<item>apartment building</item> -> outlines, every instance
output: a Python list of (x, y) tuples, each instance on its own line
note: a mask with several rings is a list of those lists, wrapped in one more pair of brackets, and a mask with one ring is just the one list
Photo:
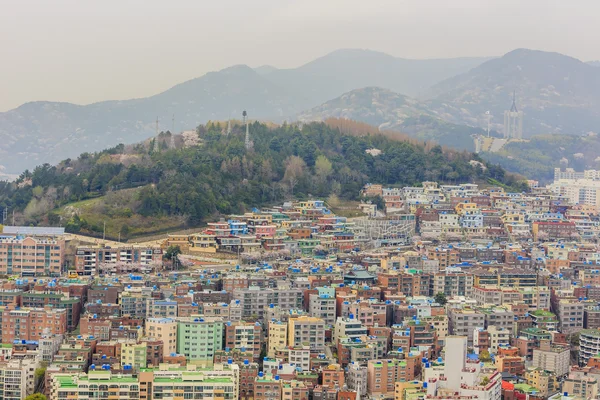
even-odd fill
[(277, 304), (282, 310), (302, 309), (302, 305), (303, 293), (301, 288), (288, 288), (284, 287), (275, 289), (271, 288), (260, 288), (256, 286), (252, 286), (246, 289), (235, 289), (233, 293), (233, 298), (240, 301), (242, 312), (242, 317), (247, 318), (254, 317), (263, 319), (265, 313), (265, 309), (271, 304)]
[(353, 363), (348, 365), (348, 369), (346, 377), (346, 382), (348, 389), (362, 393), (366, 393), (367, 389), (368, 376), (367, 367), (361, 365), (357, 363)]
[(35, 371), (40, 365), (39, 360), (35, 357), (26, 356), (25, 358), (13, 359), (5, 361), (0, 361), (0, 399), (7, 400), (21, 400), (34, 393), (35, 387)]
[(254, 362), (258, 362), (261, 353), (263, 338), (263, 333), (261, 323), (253, 323), (240, 321), (238, 322), (227, 322), (225, 325), (225, 347), (231, 349), (238, 349), (242, 351), (252, 351)]
[(225, 400), (234, 400), (239, 398), (239, 366), (235, 364), (216, 364), (210, 369), (202, 369), (189, 365), (184, 369), (173, 366), (162, 366), (157, 369), (150, 369), (143, 371), (139, 374), (140, 400), (163, 399), (174, 399), (184, 397), (181, 393), (186, 393), (193, 398), (209, 398)]
[(502, 287), (516, 288), (529, 287), (535, 287), (537, 284), (537, 273), (533, 270), (528, 270), (521, 268), (513, 268), (503, 267), (501, 268), (481, 268), (477, 269), (472, 272), (474, 277), (473, 284), (476, 286), (483, 286), (492, 285)]
[(67, 316), (67, 329), (71, 331), (75, 329), (79, 323), (82, 305), (80, 297), (73, 297), (66, 293), (46, 291), (33, 291), (21, 294), (21, 306), (32, 308), (42, 308), (49, 306), (55, 309), (65, 309)]
[(587, 306), (584, 310), (584, 329), (600, 329), (600, 306)]
[(503, 347), (495, 357), (495, 365), (498, 371), (502, 373), (507, 373), (519, 376), (523, 374), (525, 369), (525, 363), (524, 358), (519, 356), (517, 348)]
[(191, 318), (180, 318), (178, 322), (177, 353), (185, 356), (189, 361), (210, 364), (212, 362), (215, 352), (223, 348), (224, 327), (223, 320), (215, 319)]
[(259, 372), (257, 377), (254, 383), (254, 400), (272, 400), (281, 399), (282, 391), (282, 383), (278, 376), (274, 376), (271, 374), (264, 374), (263, 372)]
[(577, 233), (575, 222), (567, 221), (537, 221), (532, 223), (532, 231), (534, 240), (544, 239), (542, 240), (551, 239), (568, 239)]
[(150, 299), (146, 299), (146, 318), (173, 318), (177, 317), (178, 313), (178, 303), (174, 301), (162, 300)]
[(485, 326), (485, 317), (483, 313), (469, 308), (463, 309), (449, 309), (449, 330), (451, 335), (456, 336), (465, 336), (470, 346), (473, 343), (474, 329)]
[(13, 305), (9, 305), (4, 308), (2, 312), (2, 343), (11, 343), (15, 340), (31, 340), (38, 341), (44, 334), (63, 335), (67, 332), (67, 313), (65, 309), (54, 309), (50, 307), (42, 308), (31, 308), (17, 307)]
[(288, 345), (295, 347), (305, 345), (309, 345), (311, 350), (316, 351), (323, 351), (325, 347), (325, 337), (324, 333), (325, 329), (325, 321), (320, 318), (306, 316), (302, 316), (297, 318), (291, 318), (288, 322)]
[(110, 331), (112, 327), (112, 322), (108, 319), (100, 319), (95, 316), (83, 316), (80, 320), (80, 334), (88, 336), (93, 336), (99, 340), (110, 340)]
[[(223, 302), (219, 303), (205, 303), (200, 304), (202, 311), (202, 315), (206, 317), (220, 317), (225, 320), (234, 321), (238, 321), (242, 320), (242, 309), (237, 301), (234, 300), (230, 303)], [(179, 308), (178, 310), (179, 316), (188, 316), (181, 314), (185, 306), (179, 303)], [(198, 308), (199, 304), (194, 302), (193, 302), (190, 308)]]
[(150, 266), (154, 263), (158, 264), (162, 262), (162, 250), (159, 246), (153, 247), (134, 246), (100, 247), (101, 246), (87, 247), (82, 246), (77, 248), (75, 258), (75, 264), (76, 270), (79, 275), (94, 275), (99, 272), (99, 267), (107, 268), (111, 266), (114, 267), (117, 263), (126, 264), (134, 264)]
[(45, 236), (0, 236), (0, 274), (7, 275), (17, 275), (25, 277), (46, 276), (60, 276), (65, 262), (65, 240), (59, 237)]
[(517, 289), (511, 288), (504, 288), (494, 285), (486, 285), (482, 286), (475, 286), (473, 289), (473, 297), (479, 306), (490, 305), (494, 304), (499, 305), (512, 304), (517, 303), (522, 301), (522, 295)]
[(576, 332), (584, 328), (584, 312), (585, 304), (573, 299), (560, 299), (558, 302), (557, 315), (561, 332), (567, 334)]
[(368, 334), (368, 328), (362, 324), (352, 313), (349, 318), (338, 317), (336, 320), (335, 327), (333, 334), (333, 341), (335, 345), (342, 338), (356, 339)]
[(417, 373), (420, 369), (420, 365), (417, 360), (411, 359), (404, 360), (396, 359), (384, 359), (382, 360), (369, 360), (367, 364), (367, 394), (372, 397), (385, 396), (393, 396), (395, 392), (395, 386), (396, 382), (407, 382), (415, 379)]
[(125, 316), (127, 315), (133, 318), (147, 318), (147, 301), (148, 295), (141, 291), (133, 291), (127, 290), (119, 293), (119, 303), (121, 315)]
[(297, 368), (301, 368), (302, 371), (307, 371), (307, 372), (311, 370), (311, 350), (309, 345), (305, 345), (298, 347), (290, 347), (283, 353), (287, 352), (287, 359), (289, 363), (293, 365)]
[(488, 326), (486, 330), (489, 336), (489, 346), (488, 351), (494, 354), (498, 354), (499, 349), (501, 346), (505, 346), (509, 345), (511, 336), (511, 329), (504, 327)]
[(552, 373), (539, 368), (528, 368), (525, 373), (525, 378), (528, 385), (535, 387), (541, 396), (547, 397), (551, 394), (555, 393), (559, 388), (559, 382), (555, 374)]
[[(459, 263), (460, 259), (458, 251), (454, 249), (442, 248), (433, 248), (428, 250), (427, 256), (429, 259), (433, 259), (439, 261), (439, 265), (440, 269), (444, 269), (447, 267), (452, 266)], [(442, 216), (440, 216), (440, 220), (442, 220)]]
[(570, 349), (568, 345), (551, 344), (550, 340), (541, 340), (539, 349), (533, 349), (533, 360), (532, 365), (543, 370), (552, 372), (559, 377), (568, 374), (570, 366)]
[(569, 376), (562, 381), (562, 391), (578, 397), (584, 399), (597, 399), (599, 394), (597, 377), (580, 377), (574, 374), (570, 374)]
[(52, 375), (49, 384), (49, 400), (70, 399), (87, 399), (91, 398), (108, 399), (116, 398), (121, 399), (138, 399), (142, 400), (183, 398), (182, 394), (186, 393), (193, 398), (207, 397), (225, 400), (238, 400), (239, 368), (236, 364), (227, 365), (217, 364), (210, 370), (198, 369), (192, 364), (184, 368), (163, 364), (158, 368), (143, 369), (138, 375), (125, 375), (115, 374), (108, 370), (92, 370), (88, 373), (64, 374), (56, 373)]
[(131, 342), (125, 342), (121, 344), (121, 366), (129, 366), (135, 371), (139, 370), (147, 367), (147, 345), (145, 342), (137, 343), (133, 341)]
[(281, 400), (309, 400), (309, 383), (304, 381), (294, 380), (290, 380), (282, 383), (281, 388)]
[(447, 271), (442, 271), (433, 275), (430, 295), (434, 296), (438, 293), (444, 293), (446, 297), (464, 296), (469, 297), (473, 297), (473, 283), (474, 285), (473, 275), (459, 271), (455, 271), (445, 270)]
[(580, 331), (580, 340), (579, 363), (581, 365), (587, 365), (588, 360), (593, 357), (600, 353), (600, 330), (594, 329), (585, 329)]
[(322, 369), (322, 382), (323, 386), (330, 388), (336, 387), (341, 388), (345, 385), (345, 378), (344, 369), (338, 364), (331, 364)]
[(484, 314), (485, 322), (485, 329), (489, 328), (493, 326), (498, 329), (502, 329), (511, 330), (513, 326), (515, 313), (507, 308), (501, 307), (491, 307), (489, 308), (479, 308), (479, 311)]
[(325, 293), (319, 293), (317, 294), (310, 294), (309, 299), (309, 312), (312, 316), (323, 319), (327, 325), (331, 326), (335, 323), (336, 315), (336, 301), (335, 296)]
[(146, 335), (151, 339), (162, 341), (163, 345), (163, 357), (167, 357), (173, 353), (177, 353), (177, 330), (178, 324), (176, 320), (169, 318), (150, 318), (145, 321), (146, 329)]
[(267, 351), (267, 357), (275, 357), (277, 349), (287, 346), (288, 331), (287, 333), (288, 324), (280, 321), (272, 321), (268, 323)]
[(524, 303), (529, 306), (530, 311), (537, 310), (549, 310), (550, 308), (551, 290), (546, 286), (535, 286), (531, 287), (523, 287), (517, 288), (522, 297)]

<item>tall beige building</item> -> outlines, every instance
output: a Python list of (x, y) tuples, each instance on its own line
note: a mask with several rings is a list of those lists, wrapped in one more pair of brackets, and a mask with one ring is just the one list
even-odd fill
[(267, 357), (275, 357), (276, 349), (286, 347), (287, 341), (287, 324), (280, 321), (269, 322), (268, 328), (267, 349)]
[(156, 340), (159, 340), (163, 342), (163, 356), (166, 357), (173, 353), (176, 353), (177, 345), (177, 321), (170, 318), (150, 318), (146, 320), (146, 335)]

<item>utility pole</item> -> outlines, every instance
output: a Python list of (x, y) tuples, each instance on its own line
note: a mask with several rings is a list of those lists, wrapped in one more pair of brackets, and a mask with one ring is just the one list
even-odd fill
[(15, 212), (13, 208), (12, 215), (12, 225), (15, 226)]
[(103, 240), (105, 240), (106, 224), (105, 220), (103, 223)]

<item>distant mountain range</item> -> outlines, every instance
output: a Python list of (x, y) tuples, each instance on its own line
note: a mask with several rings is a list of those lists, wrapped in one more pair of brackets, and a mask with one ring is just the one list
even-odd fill
[(240, 65), (207, 74), (199, 78), (182, 83), (162, 93), (146, 98), (123, 101), (106, 101), (84, 106), (54, 102), (35, 102), (27, 103), (13, 110), (0, 114), (0, 163), (6, 167), (5, 172), (15, 173), (45, 162), (54, 163), (66, 157), (72, 157), (83, 151), (96, 151), (122, 143), (135, 143), (156, 134), (156, 120), (158, 115), (160, 130), (171, 130), (174, 122), (175, 130), (193, 129), (202, 121), (227, 119), (233, 112), (238, 118), (245, 108), (251, 117), (263, 119), (282, 118), (297, 111), (297, 107), (293, 105), (294, 96), (257, 73), (249, 67)]
[(524, 111), (524, 136), (550, 133), (581, 134), (597, 130), (600, 125), (600, 69), (573, 58), (556, 53), (520, 49), (511, 52), (500, 58), (488, 61), (466, 73), (458, 75), (433, 86), (427, 96), (429, 108), (442, 118), (455, 123), (482, 126), (487, 123), (485, 113), (488, 109), (492, 114), (494, 127), (500, 128), (503, 123), (503, 112), (511, 106), (513, 90), (516, 94), (517, 107)]
[(393, 92), (387, 89), (376, 87), (368, 87), (360, 89), (353, 90), (325, 103), (297, 115), (297, 119), (304, 122), (316, 120), (323, 121), (329, 118), (343, 118), (365, 122), (377, 127), (381, 130), (390, 130), (402, 132), (423, 140), (434, 140), (440, 144), (463, 150), (475, 151), (472, 134), (485, 134), (483, 128), (451, 123), (440, 118), (425, 102)]
[(468, 58), (425, 60), (407, 60), (368, 50), (339, 50), (297, 68), (286, 69), (264, 66), (253, 69), (244, 65), (235, 66), (185, 82), (155, 96), (124, 101), (106, 101), (84, 106), (54, 102), (32, 102), (0, 114), (0, 173), (13, 174), (45, 162), (53, 163), (84, 151), (96, 151), (121, 143), (135, 143), (156, 134), (156, 119), (159, 118), (159, 131), (192, 129), (205, 121), (240, 117), (242, 110), (247, 110), (250, 118), (279, 122), (300, 117), (305, 120), (321, 119), (331, 116), (346, 116), (378, 125), (386, 129), (397, 129), (421, 138), (433, 139), (450, 146), (470, 148), (470, 134), (486, 126), (485, 111), (493, 112), (493, 129), (501, 130), (504, 110), (510, 107), (512, 92), (516, 90), (517, 104), (525, 113), (525, 136), (542, 133), (581, 134), (596, 130), (600, 124), (600, 68), (563, 55), (529, 50), (516, 50), (499, 58)]
[(182, 83), (164, 92), (151, 97), (122, 101), (106, 101), (84, 106), (55, 102), (32, 102), (0, 114), (0, 173), (4, 165), (4, 173), (19, 173), (23, 170), (45, 162), (53, 163), (65, 158), (75, 156), (82, 151), (96, 151), (121, 143), (134, 143), (156, 134), (156, 117), (161, 131), (191, 129), (209, 120), (224, 120), (231, 117), (238, 117), (246, 109), (250, 118), (280, 121), (350, 90), (371, 85), (379, 85), (412, 94), (425, 89), (434, 83), (466, 71), (488, 58), (468, 58), (432, 60), (406, 60), (367, 50), (338, 50), (296, 69), (278, 69), (267, 65), (254, 69), (243, 65), (235, 66)]
[[(415, 97), (424, 93), (434, 84), (457, 75), (468, 71), (491, 58), (468, 58), (417, 60), (397, 58), (384, 53), (367, 50), (347, 49), (333, 52), (297, 68), (291, 69), (275, 69), (263, 74), (268, 80), (298, 96), (303, 109), (309, 108), (355, 89), (372, 86), (385, 88), (406, 95)], [(269, 67), (262, 67), (260, 71), (265, 71)]]

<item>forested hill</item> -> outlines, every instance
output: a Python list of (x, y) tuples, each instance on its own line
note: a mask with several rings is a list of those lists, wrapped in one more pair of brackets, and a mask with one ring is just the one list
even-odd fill
[[(429, 143), (411, 141), (391, 133), (366, 135), (360, 124), (347, 124), (338, 128), (331, 123), (315, 123), (274, 127), (256, 122), (249, 125), (254, 148), (246, 151), (244, 144), (244, 126), (235, 123), (230, 134), (226, 134), (226, 127), (212, 123), (196, 128), (199, 138), (187, 138), (185, 145), (181, 136), (171, 137), (170, 132), (138, 145), (120, 146), (97, 153), (85, 153), (75, 160), (67, 159), (56, 166), (44, 165), (25, 172), (13, 183), (0, 183), (0, 207), (17, 210), (17, 222), (25, 224), (47, 223), (66, 226), (71, 231), (101, 232), (101, 223), (85, 222), (79, 212), (65, 213), (73, 203), (88, 199), (110, 199), (114, 203), (117, 193), (130, 193), (130, 199), (120, 197), (113, 211), (99, 211), (107, 221), (113, 212), (124, 219), (125, 233), (134, 224), (128, 224), (125, 218), (153, 218), (176, 217), (189, 226), (197, 225), (219, 213), (242, 212), (262, 205), (279, 203), (285, 199), (313, 197), (325, 198), (333, 194), (343, 198), (355, 198), (365, 183), (374, 182), (392, 185), (411, 185), (426, 180), (435, 180), (452, 183), (494, 180), (516, 188), (520, 185), (513, 176), (509, 176), (499, 167), (488, 164), (484, 167), (469, 164), (471, 160), (482, 161), (474, 154), (447, 150)], [(365, 151), (373, 148), (381, 150), (381, 155), (373, 156)]]

